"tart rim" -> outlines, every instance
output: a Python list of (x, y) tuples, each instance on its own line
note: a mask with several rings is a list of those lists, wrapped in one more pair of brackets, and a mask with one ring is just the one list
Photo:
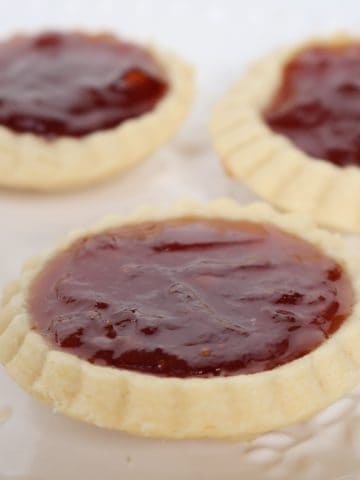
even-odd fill
[[(354, 387), (360, 379), (360, 353), (357, 348), (360, 335), (360, 261), (348, 255), (339, 236), (319, 230), (304, 216), (279, 214), (263, 203), (243, 207), (227, 198), (204, 205), (191, 201), (179, 202), (169, 209), (150, 207), (140, 209), (128, 217), (110, 216), (93, 228), (75, 232), (53, 250), (26, 263), (19, 281), (13, 284), (5, 291), (0, 319), (0, 359), (10, 376), (29, 393), (66, 415), (99, 426), (144, 436), (167, 438), (233, 438), (244, 439), (301, 421), (329, 405)], [(271, 223), (320, 247), (323, 252), (339, 262), (348, 273), (354, 292), (354, 310), (334, 334), (309, 354), (274, 369), (252, 374), (239, 374), (226, 377), (190, 378), (163, 377), (104, 366), (94, 365), (72, 354), (52, 348), (45, 338), (33, 328), (26, 307), (27, 292), (33, 279), (48, 259), (81, 237), (94, 234), (125, 224), (190, 216), (208, 218), (240, 219)]]
[[(193, 95), (193, 68), (174, 53), (164, 51), (154, 46), (124, 39), (148, 51), (164, 71), (168, 86), (168, 90), (151, 111), (125, 121), (110, 129), (101, 129), (80, 137), (62, 136), (49, 140), (33, 133), (20, 133), (0, 124), (0, 185), (18, 189), (27, 189), (47, 192), (77, 188), (100, 182), (140, 162), (169, 140), (183, 121), (191, 106)], [(122, 41), (122, 37), (116, 37), (118, 41)], [(97, 33), (85, 33), (92, 36)], [(138, 141), (139, 136), (143, 141)]]
[(213, 110), (210, 126), (213, 144), (226, 172), (231, 176), (243, 181), (258, 195), (283, 210), (306, 213), (314, 217), (321, 226), (346, 232), (360, 233), (360, 167), (352, 165), (340, 167), (327, 160), (315, 158), (302, 151), (285, 136), (275, 132), (263, 121), (262, 112), (269, 105), (281, 82), (283, 67), (293, 56), (307, 48), (318, 45), (322, 46), (343, 45), (359, 42), (359, 37), (340, 33), (326, 38), (316, 37), (292, 47), (279, 49), (269, 54), (250, 66), (241, 79), (218, 101)]

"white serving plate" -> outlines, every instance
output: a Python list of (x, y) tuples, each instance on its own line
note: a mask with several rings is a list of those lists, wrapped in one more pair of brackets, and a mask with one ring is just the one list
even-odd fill
[[(144, 203), (168, 204), (180, 197), (186, 196), (206, 200), (220, 196), (231, 196), (244, 203), (255, 198), (246, 188), (226, 178), (210, 146), (207, 129), (210, 107), (218, 95), (240, 75), (244, 67), (250, 60), (274, 47), (314, 34), (327, 33), (341, 29), (357, 30), (360, 11), (358, 0), (320, 0), (314, 1), (258, 0), (247, 1), (225, 0), (144, 0), (91, 2), (87, 0), (65, 0), (60, 2), (12, 0), (3, 4), (1, 25), (3, 34), (52, 26), (107, 29), (145, 39), (150, 38), (162, 45), (174, 48), (192, 61), (198, 70), (198, 94), (193, 113), (174, 141), (144, 163), (121, 178), (89, 190), (65, 194), (45, 195), (0, 191), (1, 247), (0, 287), (17, 275), (21, 265), (26, 258), (52, 245), (70, 230), (92, 224), (109, 212), (126, 213)], [(53, 413), (32, 399), (19, 388), (0, 369), (0, 480), (193, 480), (272, 480), (295, 479), (310, 480), (360, 479), (360, 388), (310, 421), (264, 436), (248, 443), (201, 441), (164, 441), (138, 438), (85, 425)], [(348, 237), (349, 247), (356, 250), (360, 247), (360, 238)]]

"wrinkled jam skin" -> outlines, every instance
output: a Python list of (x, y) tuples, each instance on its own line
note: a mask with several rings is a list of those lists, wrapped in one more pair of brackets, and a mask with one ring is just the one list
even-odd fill
[(32, 284), (28, 300), (33, 325), (54, 345), (93, 363), (165, 376), (180, 377), (231, 375), (264, 371), (289, 362), (310, 352), (337, 330), (352, 309), (352, 290), (347, 276), (337, 264), (308, 243), (284, 233), (273, 226), (220, 220), (187, 219), (123, 227), (79, 241), (50, 260)]
[(271, 104), (264, 113), (264, 118), (267, 123), (275, 132), (285, 135), (300, 149), (312, 157), (329, 161), (340, 167), (351, 165), (360, 166), (360, 43), (346, 46), (328, 47), (315, 47), (307, 49), (301, 52), (290, 61), (284, 69), (282, 83)]
[(62, 136), (80, 137), (99, 130), (109, 129), (117, 126), (128, 119), (136, 117), (152, 110), (165, 94), (168, 87), (162, 70), (150, 53), (138, 46), (121, 41), (107, 34), (91, 35), (76, 33), (63, 33), (49, 32), (34, 37), (20, 36), (0, 44), (0, 124), (20, 133), (33, 133), (50, 139)]

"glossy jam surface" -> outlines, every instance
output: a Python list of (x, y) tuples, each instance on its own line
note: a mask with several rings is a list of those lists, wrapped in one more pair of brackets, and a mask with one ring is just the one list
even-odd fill
[(312, 157), (327, 160), (339, 166), (355, 165), (360, 167), (360, 44), (355, 44), (330, 48), (318, 46), (302, 51), (289, 62), (284, 69), (282, 83), (271, 104), (264, 113), (264, 119), (275, 132), (285, 135), (299, 148)]
[(271, 226), (240, 222), (189, 219), (124, 227), (79, 241), (49, 261), (32, 285), (28, 300), (33, 325), (54, 345), (93, 363), (160, 375), (177, 377), (227, 375), (257, 372), (270, 369), (300, 357), (311, 351), (337, 330), (352, 308), (352, 290), (347, 276), (335, 262), (322, 254), (314, 247)]
[(167, 83), (161, 68), (149, 52), (135, 45), (121, 41), (109, 35), (89, 35), (77, 33), (63, 33), (49, 32), (34, 37), (20, 36), (0, 44), (0, 124), (20, 133), (31, 133), (50, 138), (62, 136), (80, 137), (93, 132), (115, 127), (128, 119), (133, 118), (152, 110), (167, 91)]

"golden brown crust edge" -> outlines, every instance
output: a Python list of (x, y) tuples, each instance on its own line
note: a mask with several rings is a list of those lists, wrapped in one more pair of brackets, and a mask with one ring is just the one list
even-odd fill
[[(144, 208), (127, 218), (109, 217), (93, 229), (74, 233), (52, 252), (28, 261), (18, 282), (12, 283), (4, 293), (4, 304), (0, 316), (0, 359), (10, 376), (29, 393), (51, 406), (55, 410), (74, 418), (103, 427), (125, 431), (137, 435), (167, 438), (247, 438), (306, 419), (344, 395), (358, 383), (360, 368), (360, 261), (347, 256), (340, 237), (317, 229), (311, 221), (299, 215), (277, 213), (265, 204), (242, 206), (228, 199), (221, 199), (205, 205), (190, 201), (179, 202), (169, 209)], [(70, 354), (52, 349), (41, 335), (31, 328), (31, 323), (26, 307), (27, 292), (32, 280), (50, 257), (83, 235), (93, 234), (116, 225), (152, 220), (189, 216), (216, 217), (266, 222), (271, 222), (288, 231), (317, 245), (327, 254), (339, 261), (349, 274), (353, 285), (356, 302), (352, 314), (338, 331), (317, 349), (304, 357), (270, 371), (247, 375), (238, 375), (221, 378), (167, 378), (93, 365)]]
[(177, 56), (151, 47), (151, 53), (164, 68), (171, 88), (153, 110), (136, 118), (125, 121), (117, 127), (92, 133), (81, 138), (64, 137), (51, 141), (33, 134), (18, 134), (3, 126), (0, 126), (0, 185), (13, 188), (46, 191), (64, 190), (87, 186), (104, 180), (129, 168), (149, 156), (173, 135), (189, 111), (192, 102), (194, 86), (192, 67)]
[(222, 161), (225, 169), (229, 174), (243, 181), (261, 197), (285, 211), (304, 212), (310, 215), (323, 226), (347, 232), (360, 233), (360, 168), (353, 166), (342, 168), (336, 166), (327, 161), (313, 158), (301, 151), (284, 136), (274, 133), (262, 120), (262, 111), (268, 105), (280, 82), (283, 65), (298, 51), (314, 44), (344, 44), (359, 40), (359, 38), (341, 34), (325, 39), (313, 39), (296, 47), (279, 50), (267, 56), (251, 67), (240, 81), (230, 89), (226, 95), (215, 106), (211, 122), (211, 130), (215, 149)]

